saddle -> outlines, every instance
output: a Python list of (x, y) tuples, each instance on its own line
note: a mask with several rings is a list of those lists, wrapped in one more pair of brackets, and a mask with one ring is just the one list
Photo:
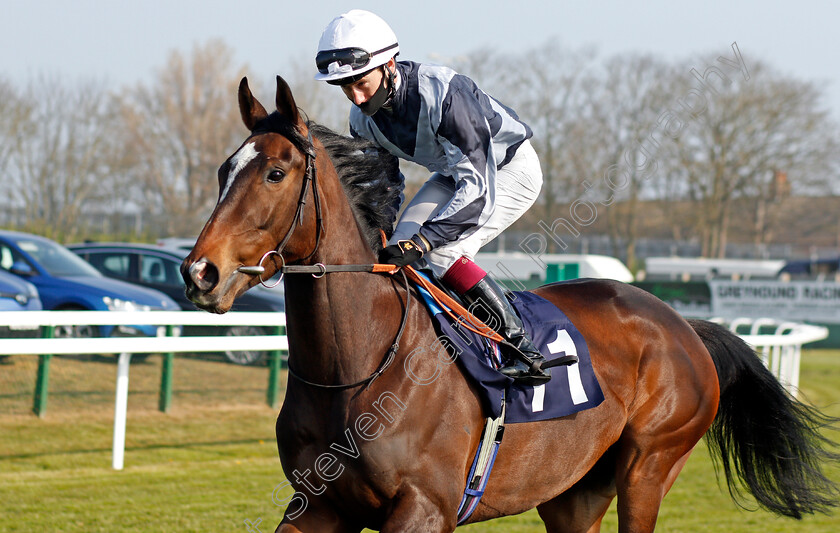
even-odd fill
[(569, 354), (578, 355), (578, 364), (554, 367), (551, 382), (536, 386), (518, 384), (497, 371), (501, 365), (500, 342), (505, 342), (500, 335), (468, 311), (456, 295), (451, 293), (428, 273), (403, 266), (407, 275), (421, 294), (440, 338), (444, 339), (447, 349), (470, 381), (477, 386), (485, 413), (491, 418), (499, 418), (504, 404), (507, 423), (529, 422), (566, 416), (599, 405), (604, 398), (592, 365), (585, 339), (564, 313), (550, 302), (530, 292), (512, 291), (511, 296), (512, 304), (537, 347), (549, 362)]

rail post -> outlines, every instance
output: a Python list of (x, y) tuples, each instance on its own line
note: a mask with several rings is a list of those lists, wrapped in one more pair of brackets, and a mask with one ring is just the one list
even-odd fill
[(112, 454), (112, 468), (115, 470), (122, 470), (124, 466), (125, 443), (127, 411), (127, 404), (129, 384), (129, 373), (131, 357), (132, 353), (121, 353), (118, 357), (117, 378), (115, 396), (115, 407), (113, 441)]
[[(163, 353), (161, 376), (161, 382), (159, 394), (159, 412), (168, 413), (171, 407), (172, 395), (172, 380), (174, 353), (172, 352)], [(174, 329), (173, 325), (167, 325), (165, 331), (167, 337), (172, 337)]]
[[(44, 418), (46, 411), (48, 398), (49, 376), (50, 365), (52, 354), (41, 354), (39, 356), (34, 397), (33, 412), (40, 418)], [(42, 328), (41, 337), (50, 339), (54, 338), (55, 332), (55, 326), (51, 325), (47, 325)]]
[[(271, 350), (269, 357), (269, 379), (267, 391), (267, 404), (274, 409), (278, 408), (279, 386), (279, 375), (281, 367), (281, 350)], [(274, 333), (279, 336), (283, 334), (283, 326), (275, 326)]]

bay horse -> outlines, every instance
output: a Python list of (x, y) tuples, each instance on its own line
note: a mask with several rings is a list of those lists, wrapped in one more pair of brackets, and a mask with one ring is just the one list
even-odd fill
[[(276, 111), (269, 114), (242, 80), (238, 96), (242, 120), (251, 133), (238, 150), (219, 167), (219, 200), (182, 268), (189, 298), (199, 307), (218, 314), (228, 311), (237, 295), (283, 269), (285, 286), (290, 377), (276, 425), (278, 452), (288, 482), (296, 491), (276, 532), (355, 532), (367, 528), (390, 532), (447, 532), (456, 529), (456, 514), (485, 418), (473, 387), (442, 350), (430, 349), (417, 358), (418, 347), (440, 347), (441, 342), (415, 290), (389, 274), (352, 271), (352, 265), (374, 265), (381, 231), (389, 232), (393, 219), (384, 213), (395, 192), (381, 176), (395, 171), (395, 161), (365, 142), (337, 135), (302, 118), (286, 81), (277, 76)], [(648, 532), (654, 529), (660, 504), (700, 438), (707, 434), (734, 498), (744, 486), (764, 509), (796, 518), (837, 505), (835, 485), (822, 474), (821, 463), (838, 458), (819, 429), (834, 421), (788, 395), (745, 343), (722, 326), (702, 321), (686, 321), (664, 302), (633, 286), (609, 280), (578, 280), (540, 287), (533, 292), (562, 309), (587, 340), (592, 362), (605, 398), (599, 406), (556, 420), (508, 425), (485, 493), (469, 523), (517, 514), (536, 507), (549, 532), (595, 532), (615, 496), (620, 532)], [(408, 371), (432, 378), (421, 382), (409, 378)]]

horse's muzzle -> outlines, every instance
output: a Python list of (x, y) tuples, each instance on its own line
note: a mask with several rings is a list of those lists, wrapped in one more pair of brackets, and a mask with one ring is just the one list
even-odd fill
[(208, 294), (218, 285), (219, 279), (219, 270), (213, 263), (205, 259), (192, 262), (187, 258), (182, 264), (180, 269), (182, 277), (185, 283), (185, 293), (188, 299), (199, 307), (213, 312), (213, 298)]

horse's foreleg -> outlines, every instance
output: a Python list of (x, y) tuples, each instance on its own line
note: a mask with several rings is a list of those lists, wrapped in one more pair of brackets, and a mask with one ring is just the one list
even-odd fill
[(333, 528), (326, 524), (322, 523), (305, 523), (298, 524), (296, 520), (295, 524), (283, 522), (279, 524), (274, 533), (347, 533), (351, 532), (358, 533), (362, 529), (356, 528), (349, 529), (342, 527)]
[(381, 533), (442, 533), (455, 531), (456, 521), (455, 511), (448, 513), (443, 512), (441, 505), (431, 500), (428, 495), (421, 493), (418, 489), (411, 487), (404, 493), (396, 504), (393, 511), (385, 521), (381, 529)]
[(614, 497), (614, 493), (585, 490), (577, 490), (573, 488), (552, 500), (542, 504), (537, 507), (540, 516), (544, 522), (547, 533), (599, 533), (601, 521), (609, 508), (610, 504)]

